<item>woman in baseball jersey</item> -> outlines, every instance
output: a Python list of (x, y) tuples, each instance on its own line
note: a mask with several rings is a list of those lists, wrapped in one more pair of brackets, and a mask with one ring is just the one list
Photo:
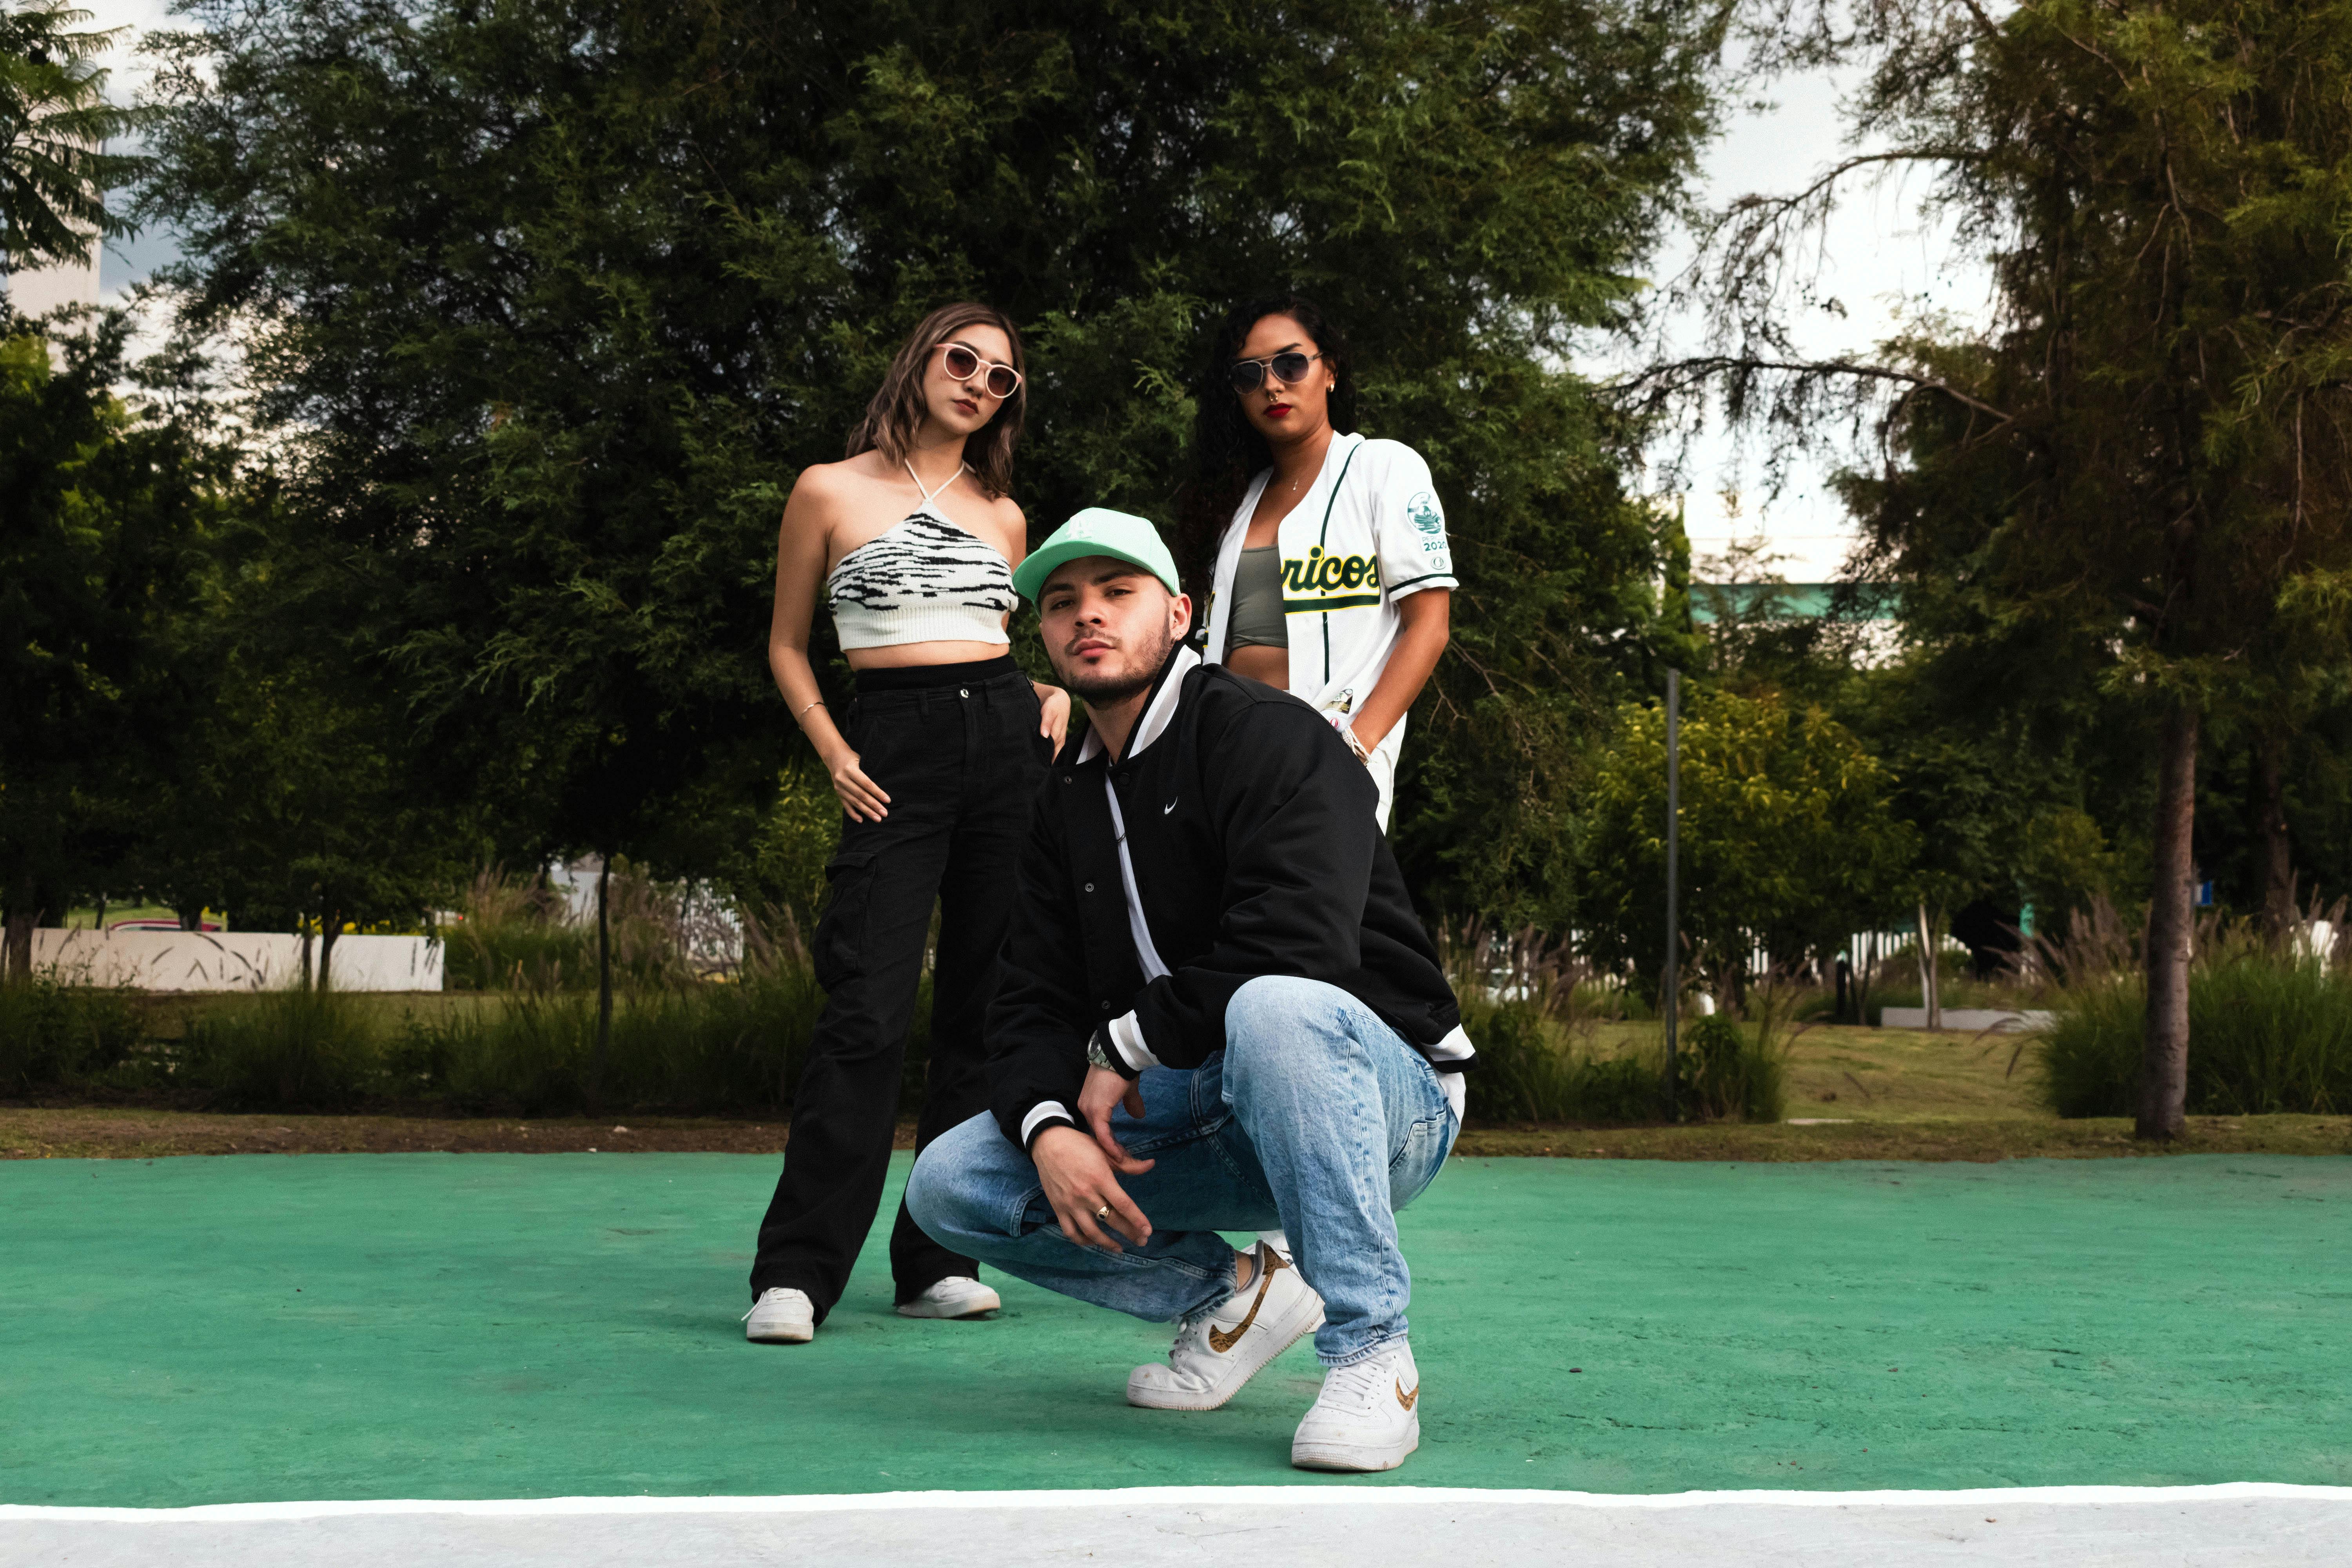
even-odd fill
[(1216, 335), (1198, 397), (1192, 476), (1184, 494), (1182, 527), (1191, 571), (1213, 552), (1203, 657), (1297, 696), (1325, 714), (1370, 771), (1379, 789), (1378, 820), (1386, 831), (1406, 716), (1448, 641), (1453, 569), (1441, 506), (1427, 464), (1411, 447), (1355, 433), (1352, 371), (1344, 338), (1310, 300), (1293, 293), (1254, 301), (1228, 314)]

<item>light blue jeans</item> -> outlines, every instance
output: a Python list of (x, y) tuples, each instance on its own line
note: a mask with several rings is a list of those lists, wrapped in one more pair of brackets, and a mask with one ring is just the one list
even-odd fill
[(1302, 1275), (1327, 1304), (1315, 1348), (1328, 1366), (1358, 1362), (1406, 1332), (1411, 1275), (1399, 1246), (1393, 1213), (1421, 1194), (1441, 1168), (1459, 1129), (1438, 1075), (1401, 1037), (1346, 992), (1318, 982), (1265, 976), (1244, 984), (1227, 1008), (1225, 1049), (1192, 1071), (1147, 1069), (1139, 1079), (1146, 1113), (1139, 1121), (1115, 1111), (1112, 1132), (1133, 1156), (1157, 1162), (1150, 1173), (1118, 1179), (1154, 1226), (1149, 1243), (1117, 1254), (1071, 1242), (1062, 1235), (1031, 1159), (1004, 1138), (992, 1116), (977, 1116), (937, 1138), (918, 1160), (905, 1194), (910, 1215), (940, 1245), (1057, 1292), (1154, 1321), (1172, 1321), (1213, 1309), (1234, 1292), (1234, 1252), (1216, 1232), (1285, 1229)]

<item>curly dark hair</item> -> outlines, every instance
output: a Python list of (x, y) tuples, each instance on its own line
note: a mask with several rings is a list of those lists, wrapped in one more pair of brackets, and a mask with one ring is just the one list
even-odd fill
[(1344, 334), (1312, 300), (1294, 290), (1249, 300), (1227, 313), (1215, 331), (1195, 383), (1196, 421), (1183, 481), (1179, 489), (1175, 547), (1181, 573), (1202, 604), (1219, 542), (1253, 476), (1273, 463), (1269, 444), (1248, 421), (1230, 381), (1228, 369), (1255, 324), (1269, 316), (1288, 316), (1303, 327), (1335, 378), (1328, 406), (1334, 431), (1351, 434), (1356, 428), (1356, 390), (1351, 355)]

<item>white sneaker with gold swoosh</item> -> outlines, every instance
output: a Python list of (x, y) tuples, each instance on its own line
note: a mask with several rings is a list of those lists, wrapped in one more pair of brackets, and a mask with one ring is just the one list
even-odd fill
[(1255, 1247), (1252, 1282), (1213, 1310), (1181, 1324), (1166, 1363), (1138, 1366), (1130, 1375), (1126, 1396), (1131, 1405), (1154, 1409), (1212, 1410), (1229, 1401), (1256, 1372), (1323, 1322), (1323, 1302), (1293, 1266), (1264, 1243)]
[(1364, 1472), (1395, 1469), (1418, 1446), (1421, 1384), (1408, 1342), (1399, 1338), (1362, 1361), (1328, 1370), (1319, 1396), (1293, 1436), (1292, 1462), (1295, 1467), (1320, 1470)]

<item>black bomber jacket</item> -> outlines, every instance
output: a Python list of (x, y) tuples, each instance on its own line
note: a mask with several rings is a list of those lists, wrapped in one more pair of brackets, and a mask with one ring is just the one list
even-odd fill
[[(987, 1021), (991, 1110), (1016, 1145), (1067, 1118), (1049, 1112), (1024, 1128), (1041, 1105), (1076, 1109), (1093, 1033), (1127, 1015), (1159, 1066), (1192, 1069), (1223, 1047), (1225, 1005), (1247, 980), (1273, 974), (1322, 980), (1354, 995), (1444, 1071), (1468, 1065), (1458, 1006), (1375, 816), (1376, 786), (1329, 722), (1299, 699), (1179, 651), (1161, 673), (1146, 716), (1172, 679), (1181, 683), (1173, 713), (1157, 731), (1139, 721), (1127, 756), (1113, 763), (1080, 725), (1066, 742), (1041, 788), (1023, 857), (1001, 983)], [(1147, 983), (1130, 926), (1105, 774), (1116, 791), (1150, 942), (1169, 973)]]

